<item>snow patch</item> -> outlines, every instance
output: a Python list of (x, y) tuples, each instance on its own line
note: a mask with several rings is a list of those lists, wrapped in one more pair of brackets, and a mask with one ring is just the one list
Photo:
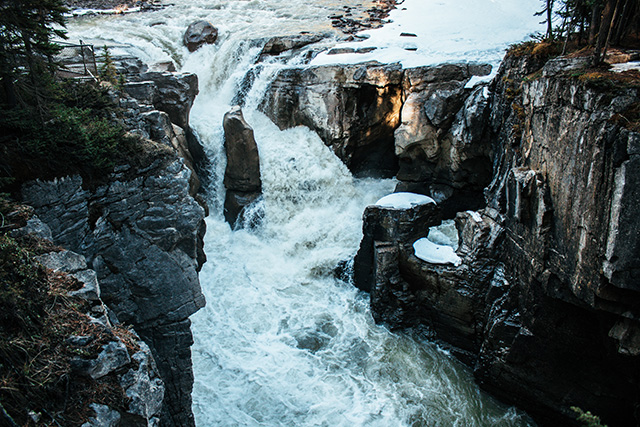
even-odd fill
[(432, 203), (435, 204), (437, 203), (431, 198), (427, 196), (419, 194), (406, 192), (397, 192), (383, 197), (376, 202), (375, 206), (392, 208), (395, 209), (409, 209), (415, 206), (423, 205)]
[(612, 67), (612, 71), (617, 72), (622, 72), (632, 70), (636, 70), (640, 71), (640, 61), (632, 61), (630, 62), (622, 63), (613, 65)]
[(459, 266), (462, 262), (461, 258), (457, 255), (452, 247), (447, 245), (440, 245), (432, 242), (426, 238), (423, 238), (416, 241), (413, 245), (415, 256), (423, 261), (434, 264), (452, 264), (455, 266)]
[(478, 212), (469, 210), (467, 211), (466, 211), (473, 219), (474, 221), (478, 222), (482, 222), (482, 218), (480, 214)]
[(487, 83), (491, 81), (496, 74), (495, 72), (491, 72), (489, 75), (483, 76), (472, 76), (470, 80), (466, 83), (465, 88), (466, 89), (472, 89), (476, 87), (477, 85)]
[[(399, 62), (406, 68), (454, 62), (480, 62), (493, 64), (496, 71), (508, 45), (527, 39), (527, 35), (544, 30), (538, 17), (534, 15), (540, 9), (539, 0), (457, 0), (453, 2), (438, 0), (406, 0), (388, 15), (390, 22), (380, 28), (361, 32), (359, 36), (369, 37), (364, 41), (341, 43), (337, 47), (352, 48), (351, 53), (328, 55), (324, 51), (313, 60), (311, 65), (321, 65), (341, 63), (352, 64), (375, 60), (385, 64)], [(355, 53), (359, 48), (377, 48), (369, 53)], [(410, 33), (415, 36), (408, 40), (402, 33)]]

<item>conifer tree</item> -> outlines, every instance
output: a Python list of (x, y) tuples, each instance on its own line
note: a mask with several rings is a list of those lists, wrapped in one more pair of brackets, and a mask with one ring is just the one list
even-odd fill
[(64, 13), (68, 10), (63, 6), (63, 0), (0, 0), (0, 77), (3, 85), (6, 103), (13, 107), (17, 102), (16, 82), (27, 74), (33, 88), (37, 90), (39, 77), (46, 73), (51, 73), (54, 67), (53, 56), (60, 51), (60, 46), (53, 41), (54, 38), (66, 38)]

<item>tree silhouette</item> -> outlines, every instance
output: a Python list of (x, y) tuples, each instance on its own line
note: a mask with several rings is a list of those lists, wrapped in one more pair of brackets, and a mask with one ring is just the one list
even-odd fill
[(16, 106), (19, 94), (16, 90), (16, 83), (23, 81), (27, 75), (30, 88), (37, 96), (42, 74), (51, 74), (55, 66), (52, 58), (60, 51), (60, 46), (53, 41), (54, 38), (66, 38), (64, 13), (68, 10), (64, 7), (62, 0), (0, 0), (0, 77), (4, 89), (5, 101), (10, 106)]

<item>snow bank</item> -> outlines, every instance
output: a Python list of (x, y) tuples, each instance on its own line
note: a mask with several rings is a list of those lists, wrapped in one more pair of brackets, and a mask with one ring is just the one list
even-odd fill
[(359, 42), (342, 43), (337, 46), (364, 51), (369, 47), (377, 49), (367, 53), (349, 53), (333, 55), (322, 53), (315, 58), (311, 65), (321, 65), (339, 63), (356, 63), (375, 60), (385, 63), (400, 62), (406, 68), (452, 62), (480, 62), (493, 64), (495, 72), (504, 55), (505, 49), (511, 44), (524, 40), (532, 33), (543, 30), (539, 17), (533, 16), (541, 7), (539, 0), (406, 0), (391, 12), (389, 18), (391, 22), (378, 29), (370, 30), (359, 33), (369, 39)]
[(612, 71), (617, 72), (622, 72), (632, 70), (636, 70), (640, 71), (640, 61), (633, 61), (631, 62), (630, 62), (615, 64), (612, 67)]
[(395, 209), (409, 209), (415, 206), (427, 204), (431, 203), (435, 204), (435, 201), (431, 198), (424, 195), (406, 192), (398, 192), (386, 196), (378, 200), (375, 204), (375, 206), (392, 208)]
[(423, 238), (416, 241), (413, 245), (415, 256), (424, 261), (434, 264), (452, 264), (456, 266), (460, 265), (462, 261), (460, 257), (459, 258), (451, 246), (435, 244), (426, 238)]

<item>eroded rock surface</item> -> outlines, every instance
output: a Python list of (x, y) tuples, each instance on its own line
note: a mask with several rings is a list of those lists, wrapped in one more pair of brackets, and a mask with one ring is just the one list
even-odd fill
[(484, 132), (485, 126), (478, 127), (476, 123), (486, 121), (488, 114), (488, 90), (484, 87), (466, 88), (472, 76), (482, 76), (490, 73), (490, 66), (479, 64), (450, 64), (402, 70), (399, 64), (383, 65), (376, 63), (365, 64), (327, 66), (282, 70), (268, 90), (261, 108), (281, 129), (303, 124), (317, 132), (323, 140), (356, 175), (397, 176), (400, 181), (398, 191), (408, 191), (429, 195), (440, 203), (446, 216), (453, 217), (458, 207), (473, 208), (483, 205), (482, 190), (491, 180), (490, 144)]
[(281, 129), (304, 125), (317, 132), (322, 139), (356, 175), (370, 175), (393, 176), (397, 170), (397, 161), (393, 153), (393, 133), (400, 121), (400, 108), (402, 104), (402, 70), (399, 65), (359, 64), (314, 67), (301, 69), (288, 69), (281, 72), (269, 88), (261, 108)]
[(205, 20), (202, 20), (191, 23), (185, 32), (183, 38), (183, 44), (187, 47), (190, 52), (194, 52), (204, 44), (211, 44), (215, 43), (218, 37), (218, 30), (209, 22)]
[[(121, 321), (133, 325), (152, 351), (165, 387), (165, 397), (161, 417), (163, 425), (188, 426), (194, 423), (191, 408), (191, 391), (193, 383), (190, 348), (192, 341), (189, 317), (205, 304), (198, 280), (198, 272), (205, 259), (203, 245), (205, 208), (195, 199), (199, 185), (187, 136), (188, 122), (183, 122), (184, 128), (171, 122), (172, 105), (179, 109), (178, 120), (188, 120), (188, 111), (197, 92), (197, 81), (193, 75), (174, 75), (170, 73), (150, 73), (137, 79), (141, 84), (129, 88), (136, 99), (122, 95), (113, 97), (124, 110), (121, 121), (128, 130), (142, 137), (139, 156), (129, 164), (119, 165), (102, 185), (87, 186), (78, 175), (47, 182), (30, 182), (23, 186), (23, 199), (34, 207), (39, 216), (51, 229), (55, 243), (83, 255), (97, 275), (103, 300)], [(163, 85), (176, 94), (159, 103), (156, 98)], [(139, 402), (139, 413), (151, 411)], [(137, 393), (156, 393), (150, 389), (138, 389)], [(131, 373), (141, 379), (142, 372)], [(155, 110), (156, 105), (168, 111)]]
[[(461, 142), (488, 137), (492, 144), (493, 177), (485, 192), (487, 207), (477, 212), (459, 212), (456, 221), (461, 244), (457, 252), (463, 262), (460, 266), (431, 264), (415, 257), (408, 241), (391, 244), (387, 242), (368, 243), (375, 255), (373, 308), (376, 319), (395, 327), (417, 327), (451, 346), (454, 353), (472, 366), (478, 383), (499, 397), (526, 409), (543, 424), (556, 425), (576, 416), (569, 408), (574, 405), (600, 415), (609, 425), (634, 425), (638, 422), (640, 301), (639, 261), (640, 227), (637, 211), (639, 192), (638, 133), (625, 129), (617, 118), (638, 104), (639, 89), (606, 89), (569, 76), (585, 66), (584, 61), (564, 58), (545, 64), (539, 57), (508, 57), (490, 88), (493, 95), (488, 98), (477, 91), (465, 101), (467, 110), (477, 113), (464, 115), (464, 121), (453, 120), (451, 133)], [(429, 108), (431, 116), (442, 123), (452, 119), (446, 108)], [(454, 93), (447, 87), (440, 99)], [(375, 226), (388, 227), (381, 219)], [(529, 76), (541, 69), (534, 79)]]

